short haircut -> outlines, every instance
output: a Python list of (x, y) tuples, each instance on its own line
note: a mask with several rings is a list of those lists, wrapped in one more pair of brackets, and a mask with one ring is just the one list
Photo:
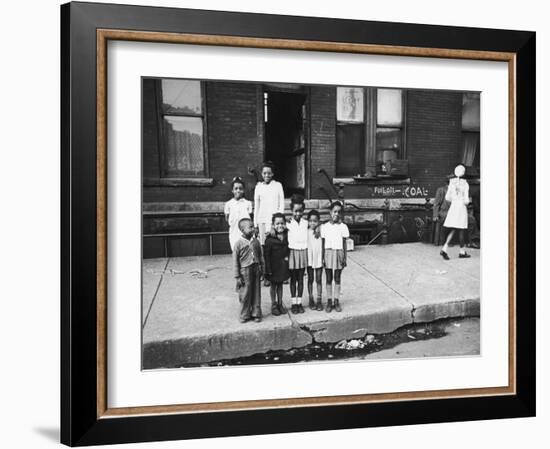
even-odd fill
[(312, 217), (315, 216), (320, 220), (320, 214), (317, 210), (313, 209), (311, 209), (307, 216), (308, 220)]
[(239, 177), (234, 177), (231, 183), (231, 187), (233, 190), (234, 185), (237, 184), (241, 184), (243, 186), (243, 190), (245, 187), (245, 183), (243, 179)]
[(272, 214), (272, 223), (274, 223), (277, 218), (282, 218), (284, 222), (285, 220), (285, 215), (283, 213), (279, 212)]
[(253, 221), (249, 218), (246, 217), (242, 218), (241, 218), (238, 223), (239, 230), (243, 230), (244, 223), (246, 222), (250, 222)]
[(339, 201), (338, 200), (331, 202), (331, 203), (329, 207), (329, 211), (330, 209), (331, 211), (336, 207), (338, 206), (343, 209), (343, 204)]
[(304, 206), (304, 198), (303, 196), (298, 194), (294, 194), (293, 196), (292, 194), (290, 206), (291, 208), (292, 209), (295, 204), (296, 206), (296, 204)]
[(275, 172), (274, 166), (273, 162), (269, 161), (264, 161), (261, 167), (262, 172), (265, 167), (269, 168), (273, 171), (271, 172)]

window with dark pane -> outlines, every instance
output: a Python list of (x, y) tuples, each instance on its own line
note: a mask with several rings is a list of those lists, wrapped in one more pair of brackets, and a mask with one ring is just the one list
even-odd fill
[(354, 176), (361, 173), (364, 165), (363, 160), (364, 150), (364, 126), (355, 124), (337, 124), (337, 135), (336, 170), (337, 176)]
[(163, 144), (163, 151), (161, 156), (163, 177), (199, 177), (206, 175), (205, 158), (203, 100), (203, 91), (201, 82), (192, 80), (172, 80), (162, 79), (160, 83), (161, 106), (160, 108)]
[(364, 169), (365, 137), (364, 112), (364, 89), (355, 87), (337, 87), (337, 100), (336, 153), (336, 176), (354, 176), (362, 173)]
[(403, 157), (403, 91), (399, 89), (387, 89), (379, 88), (377, 91), (377, 98), (376, 111), (377, 115), (376, 122), (376, 159), (381, 166), (389, 161), (394, 161)]
[(472, 174), (479, 174), (480, 160), (480, 92), (467, 92), (463, 94), (462, 115), (462, 162), (466, 167), (468, 172)]

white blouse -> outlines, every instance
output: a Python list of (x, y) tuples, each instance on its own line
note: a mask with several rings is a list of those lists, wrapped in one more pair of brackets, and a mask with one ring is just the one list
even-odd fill
[(302, 217), (298, 223), (293, 217), (289, 223), (287, 223), (288, 235), (288, 245), (290, 249), (294, 249), (301, 250), (307, 249), (308, 235), (308, 221)]
[(321, 236), (325, 241), (325, 249), (330, 249), (339, 250), (343, 249), (343, 239), (350, 236), (348, 227), (345, 223), (341, 223), (335, 224), (336, 223), (327, 222), (321, 226)]

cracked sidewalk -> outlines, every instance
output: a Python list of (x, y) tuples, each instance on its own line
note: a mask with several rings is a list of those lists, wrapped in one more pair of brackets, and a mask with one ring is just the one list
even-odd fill
[[(359, 247), (349, 254), (348, 266), (343, 272), (341, 301), (344, 311), (330, 313), (306, 310), (304, 314), (287, 314), (276, 317), (270, 314), (269, 288), (262, 287), (262, 309), (265, 317), (262, 323), (238, 323), (238, 302), (231, 270), (231, 255), (144, 260), (143, 266), (143, 294), (142, 307), (143, 369), (165, 368), (247, 356), (272, 350), (298, 348), (314, 342), (336, 342), (343, 339), (362, 338), (368, 333), (387, 333), (414, 322), (427, 322), (449, 317), (479, 316), (479, 300), (480, 278), (479, 251), (470, 249), (471, 259), (458, 259), (458, 248), (450, 248), (451, 261), (444, 261), (439, 255), (439, 247), (419, 243)], [(288, 286), (284, 286), (283, 300), (289, 304)]]

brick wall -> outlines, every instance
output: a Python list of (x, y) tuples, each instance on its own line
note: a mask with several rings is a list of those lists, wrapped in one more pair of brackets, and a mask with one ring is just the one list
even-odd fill
[(312, 198), (327, 199), (321, 188), (322, 187), (330, 191), (330, 186), (324, 176), (317, 171), (320, 169), (325, 169), (331, 178), (335, 176), (336, 154), (336, 87), (312, 86), (310, 89), (310, 116), (311, 154), (311, 177), (310, 182)]
[(158, 135), (157, 108), (155, 92), (155, 80), (147, 79), (143, 79), (143, 113), (142, 118), (143, 140), (143, 176), (147, 178), (158, 178), (160, 174), (159, 163)]
[[(209, 161), (209, 177), (214, 179), (215, 185), (207, 187), (144, 187), (143, 198), (146, 203), (161, 203), (220, 202), (230, 199), (230, 181), (235, 176), (241, 176), (247, 183), (246, 197), (252, 199), (256, 179), (248, 174), (248, 167), (259, 169), (264, 153), (263, 95), (261, 85), (225, 82), (206, 83), (207, 138)], [(462, 93), (416, 90), (407, 93), (407, 151), (412, 187), (425, 189), (427, 197), (432, 197), (437, 187), (441, 185), (459, 160), (461, 140)], [(335, 176), (336, 154), (336, 87), (310, 86), (309, 93), (311, 163), (309, 181), (312, 199), (326, 199), (325, 189), (335, 196), (325, 177), (317, 172), (320, 168), (326, 170), (331, 178)], [(153, 233), (212, 230), (222, 231), (227, 229), (222, 213), (207, 215), (177, 217), (160, 213), (144, 218), (144, 232)], [(154, 82), (144, 82), (143, 143), (144, 177), (157, 178), (160, 172)], [(374, 197), (373, 186), (345, 186), (345, 197), (358, 199)], [(145, 239), (144, 250), (148, 257), (157, 257), (163, 254), (162, 240)], [(207, 249), (207, 237), (200, 237), (185, 244), (199, 245), (201, 249), (174, 249), (174, 255), (202, 253)], [(227, 240), (225, 236), (214, 239), (214, 252), (227, 252)]]
[[(207, 123), (207, 133), (209, 177), (214, 179), (215, 186), (201, 187), (171, 187), (149, 186), (144, 188), (144, 202), (224, 201), (230, 198), (230, 184), (233, 177), (241, 176), (247, 184), (247, 197), (251, 200), (256, 179), (248, 174), (248, 166), (258, 169), (263, 159), (263, 134), (264, 130), (261, 91), (261, 85), (224, 82), (205, 83)], [(144, 176), (158, 176), (158, 149), (151, 136), (156, 134), (156, 116), (148, 110), (154, 111), (154, 89), (149, 87), (144, 90)]]
[[(210, 177), (214, 179), (215, 185), (208, 187), (145, 187), (144, 192), (144, 202), (153, 202), (224, 201), (230, 198), (230, 181), (235, 176), (241, 176), (247, 183), (246, 197), (252, 199), (255, 179), (247, 173), (249, 167), (258, 169), (263, 159), (264, 149), (264, 129), (261, 85), (225, 82), (206, 83), (207, 136)], [(411, 185), (424, 191), (430, 198), (459, 161), (461, 140), (461, 124), (462, 94), (458, 92), (449, 92), (422, 90), (412, 90), (407, 93), (407, 130), (406, 139)], [(336, 87), (311, 86), (309, 99), (310, 117), (311, 166), (310, 173), (311, 198), (327, 199), (321, 188), (330, 189), (326, 179), (317, 171), (323, 167), (332, 178), (335, 174), (336, 146)], [(159, 154), (154, 89), (154, 83), (145, 81), (144, 86), (144, 177), (159, 177)], [(373, 186), (345, 186), (346, 197), (365, 198), (373, 196)]]
[(447, 175), (451, 172), (460, 160), (462, 103), (462, 93), (421, 90), (408, 91), (407, 104), (407, 150), (411, 182), (429, 190), (428, 196), (433, 196), (437, 187), (444, 183)]

